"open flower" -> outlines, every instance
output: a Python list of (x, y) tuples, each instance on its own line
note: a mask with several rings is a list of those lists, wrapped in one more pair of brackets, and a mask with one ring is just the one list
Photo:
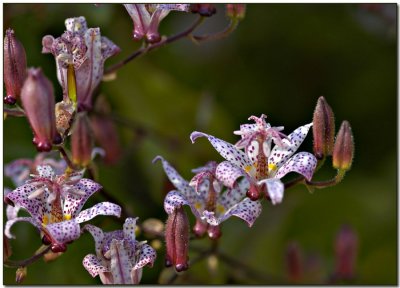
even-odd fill
[(156, 257), (156, 253), (154, 249), (145, 242), (138, 242), (135, 237), (136, 222), (137, 218), (127, 218), (123, 226), (123, 230), (118, 230), (104, 233), (100, 228), (88, 224), (84, 226), (84, 230), (87, 230), (93, 236), (95, 243), (96, 255), (92, 254), (86, 255), (83, 260), (83, 265), (88, 272), (94, 277), (99, 276), (103, 284), (139, 284), (142, 274), (142, 269), (145, 265), (152, 267)]
[(119, 52), (120, 48), (107, 38), (100, 35), (100, 28), (88, 28), (85, 18), (81, 16), (76, 18), (69, 18), (65, 20), (66, 31), (60, 37), (56, 38), (50, 35), (44, 36), (42, 40), (42, 53), (52, 53), (56, 60), (58, 80), (63, 88), (65, 101), (68, 94), (68, 88), (67, 73), (69, 65), (73, 65), (75, 71), (77, 100), (80, 110), (90, 110), (92, 107), (92, 94), (102, 79), (104, 70), (104, 64), (105, 60)]
[(29, 222), (39, 229), (43, 234), (43, 242), (46, 244), (52, 244), (52, 252), (62, 252), (66, 250), (66, 244), (71, 241), (76, 240), (80, 235), (80, 223), (87, 221), (99, 215), (105, 215), (120, 216), (121, 208), (117, 205), (112, 203), (106, 202), (99, 203), (88, 209), (81, 211), (84, 204), (90, 196), (102, 187), (92, 180), (82, 178), (82, 173), (73, 173), (69, 175), (55, 175), (53, 170), (49, 165), (37, 166), (38, 175), (32, 175), (33, 179), (27, 181), (25, 185), (19, 187), (6, 195), (5, 198), (6, 203), (13, 203), (23, 208), (29, 212), (32, 217), (16, 217), (7, 221), (5, 229), (5, 235), (9, 238), (16, 238), (11, 233), (10, 229), (16, 223), (22, 221)]
[[(265, 116), (258, 117), (253, 116), (249, 118), (255, 120), (257, 124), (249, 124), (241, 125), (241, 130), (234, 133), (241, 135), (242, 139), (235, 146), (211, 135), (196, 131), (191, 134), (190, 138), (193, 143), (199, 137), (206, 137), (218, 152), (227, 160), (219, 164), (216, 170), (216, 177), (228, 187), (233, 188), (238, 178), (244, 176), (250, 181), (250, 187), (247, 194), (252, 200), (257, 200), (263, 192), (270, 198), (272, 203), (275, 204), (282, 202), (284, 191), (284, 186), (280, 179), (290, 172), (295, 172), (304, 176), (307, 180), (311, 180), (316, 166), (317, 160), (311, 153), (305, 152), (301, 152), (294, 154), (305, 138), (313, 123), (301, 126), (287, 136), (281, 133), (282, 127), (272, 127), (264, 121)], [(271, 149), (272, 140), (276, 145)], [(245, 153), (238, 148), (245, 148)]]
[[(194, 170), (199, 173), (193, 178), (190, 184), (164, 159), (158, 155), (153, 161), (161, 160), (163, 165), (164, 170), (171, 182), (175, 186), (177, 190), (173, 190), (168, 193), (164, 201), (164, 209), (168, 214), (172, 214), (175, 209), (183, 205), (188, 205), (198, 222), (195, 227), (199, 228), (204, 227), (203, 232), (207, 230), (210, 237), (213, 238), (219, 236), (218, 226), (230, 217), (235, 216), (240, 218), (247, 222), (248, 226), (251, 227), (256, 219), (261, 214), (261, 204), (257, 201), (254, 202), (245, 197), (249, 182), (244, 178), (237, 187), (222, 192), (221, 185), (215, 176), (216, 163), (212, 162), (205, 166)], [(195, 230), (196, 235), (203, 234)]]
[(124, 4), (124, 5), (130, 16), (134, 24), (134, 28), (132, 36), (134, 40), (138, 41), (145, 37), (147, 42), (152, 43), (156, 43), (160, 41), (161, 37), (158, 31), (158, 28), (161, 21), (168, 15), (171, 10), (182, 11), (189, 12), (189, 4)]

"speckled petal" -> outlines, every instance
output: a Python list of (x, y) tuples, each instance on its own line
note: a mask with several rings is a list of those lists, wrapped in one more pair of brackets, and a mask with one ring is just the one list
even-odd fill
[(220, 181), (226, 186), (232, 188), (233, 188), (238, 178), (246, 175), (244, 171), (240, 168), (228, 161), (223, 161), (217, 166), (216, 173), (216, 178)]
[(278, 179), (266, 179), (258, 182), (259, 185), (265, 183), (267, 187), (267, 191), (268, 195), (270, 198), (273, 205), (275, 205), (281, 203), (283, 199), (284, 195), (284, 184)]
[(206, 137), (213, 146), (220, 154), (220, 155), (233, 164), (245, 170), (247, 166), (252, 166), (250, 161), (245, 153), (239, 150), (233, 145), (229, 143), (210, 135), (200, 132), (195, 131), (189, 136), (193, 144), (197, 138), (202, 137)]
[(56, 223), (53, 223), (46, 226), (45, 229), (50, 236), (59, 243), (64, 243), (78, 239), (80, 236), (80, 227), (78, 223), (77, 223), (74, 218), (73, 220), (64, 221)]
[(14, 207), (10, 205), (7, 205), (6, 212), (6, 214), (7, 220), (11, 220), (12, 219), (17, 218), (18, 213), (21, 208), (19, 205), (15, 205)]
[(33, 165), (33, 161), (29, 159), (18, 159), (4, 166), (4, 175), (8, 177), (12, 180), (16, 187), (20, 186), (26, 183), (24, 182), (29, 179), (30, 170), (30, 166)]
[(101, 39), (101, 48), (103, 59), (105, 60), (110, 57), (113, 56), (121, 51), (121, 49), (114, 43), (109, 39), (106, 37), (102, 36)]
[(113, 239), (110, 246), (111, 256), (110, 270), (113, 276), (114, 282), (113, 284), (132, 284), (131, 273), (132, 265), (128, 256), (128, 254), (124, 247), (124, 240), (119, 240)]
[(217, 211), (222, 211), (223, 214), (225, 212), (238, 203), (244, 198), (246, 197), (246, 192), (248, 191), (249, 187), (249, 182), (247, 178), (243, 178), (233, 189), (229, 189), (220, 195), (221, 196), (217, 198)]
[(153, 4), (153, 5), (156, 9), (167, 10), (173, 10), (178, 11), (189, 12), (190, 4)]
[(181, 192), (186, 196), (191, 195), (194, 191), (194, 190), (189, 184), (170, 164), (170, 163), (160, 156), (156, 156), (153, 160), (153, 163), (157, 162), (155, 161), (161, 160), (162, 162), (163, 168), (167, 176), (173, 185)]
[(269, 156), (268, 161), (269, 173), (280, 167), (294, 154), (301, 144), (305, 138), (309, 130), (312, 125), (312, 123), (299, 127), (290, 134), (288, 138), (282, 139), (282, 147), (277, 145), (272, 149), (270, 157)]
[(151, 267), (152, 267), (156, 258), (156, 252), (150, 245), (146, 244), (142, 244), (140, 252), (139, 257), (136, 262), (133, 268), (134, 270), (139, 269), (147, 265), (148, 265)]
[(104, 234), (102, 230), (102, 229), (90, 224), (86, 224), (83, 228), (82, 230), (84, 231), (85, 230), (89, 232), (92, 236), (95, 242), (95, 247), (96, 253), (99, 257), (101, 255), (102, 247), (104, 240)]
[(250, 133), (255, 132), (258, 130), (258, 125), (256, 124), (244, 124), (240, 125), (240, 130), (237, 130), (233, 132), (236, 135), (241, 135), (243, 138), (246, 134)]
[(108, 272), (110, 271), (106, 268), (108, 267), (103, 266), (102, 262), (96, 256), (92, 254), (89, 254), (85, 256), (82, 263), (85, 269), (89, 272), (92, 277), (96, 277), (99, 273), (104, 272)]
[(63, 210), (64, 215), (69, 214), (72, 218), (76, 217), (89, 197), (94, 193), (102, 188), (101, 185), (89, 179), (81, 179), (77, 184), (73, 185), (73, 190), (79, 191), (79, 193), (68, 193), (65, 197), (64, 205)]
[(84, 17), (82, 16), (80, 17), (72, 18), (68, 18), (65, 20), (65, 24), (66, 30), (72, 32), (76, 32), (82, 34), (87, 30), (87, 23)]
[(132, 241), (133, 243), (136, 239), (135, 233), (136, 227), (136, 222), (138, 218), (126, 218), (125, 222), (123, 225), (124, 239), (128, 239)]
[[(183, 205), (189, 205), (191, 209), (196, 218), (200, 218), (200, 215), (196, 208), (204, 209), (203, 208), (205, 203), (199, 202), (197, 204), (194, 202), (189, 202), (187, 198), (182, 194), (175, 190), (173, 190), (168, 193), (165, 198), (164, 203), (164, 208), (167, 214), (172, 214), (175, 209)], [(195, 195), (196, 195), (194, 191), (193, 193)]]
[(11, 233), (11, 228), (15, 223), (20, 222), (28, 222), (30, 223), (39, 229), (41, 228), (41, 225), (36, 220), (31, 217), (17, 217), (6, 222), (4, 233), (7, 238), (13, 239), (17, 238)]
[(38, 173), (39, 176), (43, 178), (49, 179), (51, 180), (55, 175), (53, 168), (49, 165), (38, 165), (36, 169)]
[(103, 215), (120, 217), (121, 211), (121, 207), (113, 203), (107, 202), (103, 202), (95, 205), (94, 206), (83, 211), (75, 218), (77, 223), (81, 223), (90, 220), (95, 217), (99, 215)]
[(209, 211), (204, 211), (202, 219), (207, 221), (210, 224), (215, 226), (218, 225), (232, 216), (235, 216), (247, 222), (248, 226), (251, 227), (260, 214), (262, 209), (262, 207), (259, 201), (253, 201), (246, 197), (245, 199), (224, 213), (220, 217), (216, 217), (214, 213)]
[(299, 152), (289, 159), (283, 166), (279, 168), (274, 178), (281, 178), (290, 172), (294, 172), (298, 173), (302, 175), (309, 181), (310, 181), (312, 177), (317, 164), (317, 160), (315, 156), (310, 153), (306, 152)]

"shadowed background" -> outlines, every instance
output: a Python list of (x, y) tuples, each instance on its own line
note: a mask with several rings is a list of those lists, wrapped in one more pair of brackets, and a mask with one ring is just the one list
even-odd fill
[[(116, 165), (110, 167), (98, 161), (99, 181), (113, 196), (126, 205), (125, 209), (142, 220), (153, 217), (166, 220), (162, 199), (166, 193), (166, 180), (160, 164), (152, 165), (151, 160), (157, 155), (164, 155), (188, 181), (193, 175), (190, 170), (210, 160), (222, 161), (221, 157), (204, 138), (192, 145), (188, 137), (192, 131), (199, 130), (233, 143), (238, 139), (233, 133), (251, 115), (266, 114), (272, 126), (284, 126), (286, 135), (296, 128), (312, 121), (312, 114), (318, 97), (324, 95), (335, 113), (337, 131), (342, 120), (348, 120), (352, 127), (356, 146), (353, 168), (339, 185), (310, 193), (302, 185), (286, 191), (283, 203), (274, 207), (264, 200), (262, 214), (251, 229), (239, 219), (231, 219), (222, 225), (221, 250), (272, 279), (264, 282), (233, 269), (220, 262), (215, 273), (206, 260), (193, 266), (175, 283), (208, 284), (252, 284), (287, 283), (285, 256), (288, 244), (297, 241), (305, 257), (317, 264), (309, 283), (325, 283), (334, 269), (334, 237), (343, 224), (349, 224), (358, 235), (359, 244), (355, 284), (397, 284), (397, 276), (396, 111), (397, 103), (396, 4), (374, 6), (333, 4), (312, 5), (298, 4), (252, 4), (247, 6), (246, 18), (229, 38), (197, 45), (186, 39), (161, 48), (133, 61), (118, 72), (116, 81), (102, 83), (101, 89), (113, 108), (113, 113), (141, 128), (142, 133), (135, 133), (128, 125), (118, 124), (122, 157)], [(4, 4), (4, 29), (12, 28), (26, 49), (28, 66), (42, 67), (46, 76), (52, 80), (58, 102), (62, 95), (56, 76), (54, 57), (41, 53), (41, 38), (48, 34), (58, 37), (65, 29), (64, 18), (85, 16), (89, 27), (100, 27), (102, 35), (108, 37), (122, 49), (121, 53), (106, 61), (106, 67), (126, 57), (141, 46), (130, 38), (133, 26), (128, 14), (122, 5), (101, 4), (98, 8), (91, 4)], [(52, 263), (37, 262), (28, 268), (28, 276), (23, 284), (100, 284), (99, 277), (92, 279), (81, 264), (84, 255), (95, 252), (92, 237), (86, 234), (68, 247), (68, 252)], [(36, 152), (32, 144), (32, 134), (25, 118), (8, 118), (4, 122), (4, 164), (18, 158), (33, 158)], [(27, 259), (40, 245), (40, 240), (33, 227), (22, 223), (12, 228), (18, 239), (11, 241), (13, 252), (11, 259)], [(183, 30), (198, 16), (172, 11), (161, 24), (161, 32), (168, 36)], [(198, 30), (198, 34), (222, 30), (227, 23), (223, 5), (218, 5), (216, 14)], [(164, 252), (161, 248), (154, 269), (144, 268), (142, 284), (157, 283), (160, 272), (163, 268)], [(100, 217), (92, 222), (107, 230), (117, 229), (121, 226), (112, 219)], [(4, 268), (4, 284), (14, 284), (15, 270)], [(328, 163), (315, 179), (325, 179), (335, 174)], [(311, 135), (298, 151), (311, 151)], [(194, 241), (192, 245), (208, 247), (208, 239)], [(85, 207), (105, 199), (100, 196), (94, 196)], [(12, 187), (11, 181), (4, 179), (4, 186)]]

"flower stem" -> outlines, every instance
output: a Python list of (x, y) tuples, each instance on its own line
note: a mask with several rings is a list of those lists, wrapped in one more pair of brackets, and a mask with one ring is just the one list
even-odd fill
[(106, 76), (115, 72), (120, 68), (122, 67), (134, 59), (150, 51), (165, 45), (176, 41), (180, 39), (188, 36), (204, 21), (204, 17), (200, 16), (188, 29), (159, 42), (153, 45), (148, 46), (140, 49), (134, 52), (125, 59), (118, 63), (112, 66), (105, 70), (104, 75), (105, 76)]
[(7, 116), (21, 117), (25, 117), (25, 111), (20, 107), (16, 104), (14, 108), (7, 108), (5, 107), (3, 108), (4, 118)]
[(239, 20), (235, 19), (233, 20), (231, 20), (228, 26), (223, 30), (213, 34), (204, 35), (198, 36), (200, 35), (194, 35), (193, 34), (192, 39), (198, 42), (200, 42), (212, 40), (216, 40), (224, 38), (230, 35), (237, 27), (239, 23)]
[(50, 245), (48, 246), (42, 245), (33, 256), (27, 259), (18, 261), (8, 260), (4, 261), (4, 265), (5, 267), (12, 268), (25, 267), (37, 261), (38, 260), (45, 254), (49, 251), (50, 251), (51, 247)]
[(344, 170), (338, 170), (337, 175), (333, 178), (329, 180), (325, 181), (314, 182), (312, 181), (306, 181), (306, 185), (317, 188), (321, 188), (330, 187), (335, 185), (339, 183), (344, 177), (346, 171)]
[(77, 170), (77, 167), (73, 164), (68, 155), (63, 146), (58, 146), (57, 148), (62, 155), (63, 159), (66, 161), (67, 165), (70, 169), (74, 171), (75, 170)]

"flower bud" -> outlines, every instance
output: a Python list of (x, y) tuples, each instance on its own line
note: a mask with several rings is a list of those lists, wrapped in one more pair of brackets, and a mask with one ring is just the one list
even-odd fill
[(340, 279), (351, 279), (354, 275), (355, 263), (357, 255), (358, 241), (357, 236), (350, 226), (343, 226), (337, 235), (335, 242), (336, 266), (336, 275), (334, 275)]
[(257, 185), (251, 184), (250, 183), (250, 187), (246, 194), (246, 196), (252, 200), (252, 201), (256, 201), (260, 198), (260, 194), (259, 187)]
[(212, 4), (208, 4), (202, 3), (200, 4), (191, 4), (190, 9), (191, 12), (200, 14), (202, 16), (210, 17), (216, 13), (216, 7)]
[(205, 222), (199, 219), (196, 219), (196, 223), (194, 227), (193, 226), (193, 231), (197, 238), (198, 237), (202, 237), (205, 233), (206, 232), (208, 227), (208, 223)]
[(226, 16), (232, 19), (241, 20), (243, 20), (245, 16), (246, 9), (246, 5), (244, 4), (226, 4)]
[(21, 284), (24, 279), (26, 278), (27, 274), (27, 267), (19, 267), (16, 272), (16, 279), (15, 281), (19, 284)]
[(209, 225), (208, 228), (207, 232), (209, 237), (214, 240), (220, 238), (222, 235), (222, 233), (219, 226), (217, 225), (218, 226)]
[(299, 247), (297, 243), (292, 243), (288, 246), (286, 254), (286, 261), (288, 277), (291, 282), (298, 282), (301, 280), (302, 276), (302, 265), (301, 252)]
[(91, 160), (91, 155), (93, 147), (93, 141), (92, 132), (90, 126), (89, 120), (86, 112), (81, 112), (76, 115), (74, 124), (72, 129), (71, 144), (72, 160), (75, 165), (82, 167), (86, 167), (90, 164)]
[(314, 152), (315, 156), (319, 159), (332, 154), (334, 144), (334, 140), (335, 124), (333, 111), (323, 96), (320, 96), (318, 100), (314, 113), (313, 118), (313, 126)]
[(23, 46), (20, 41), (16, 38), (13, 29), (7, 29), (5, 38), (4, 39), (4, 79), (6, 90), (6, 96), (3, 103), (12, 105), (16, 103), (17, 100), (20, 96), (22, 86), (26, 77), (27, 63), (25, 50)]
[(24, 109), (34, 134), (33, 142), (36, 146), (38, 151), (50, 151), (54, 142), (58, 142), (60, 137), (56, 131), (55, 114), (55, 104), (53, 88), (51, 83), (45, 76), (40, 68), (30, 68), (28, 72), (27, 78), (21, 90), (21, 98)]
[(354, 152), (354, 145), (352, 131), (350, 125), (348, 121), (343, 121), (339, 131), (336, 137), (336, 141), (335, 142), (333, 152), (333, 167), (337, 169), (343, 170), (345, 171), (350, 169), (352, 163)]
[(188, 259), (189, 237), (189, 222), (186, 214), (182, 206), (176, 208), (173, 213), (169, 215), (166, 225), (165, 237), (166, 243), (166, 260), (165, 265), (168, 267), (173, 265), (176, 271), (180, 272), (188, 269)]

